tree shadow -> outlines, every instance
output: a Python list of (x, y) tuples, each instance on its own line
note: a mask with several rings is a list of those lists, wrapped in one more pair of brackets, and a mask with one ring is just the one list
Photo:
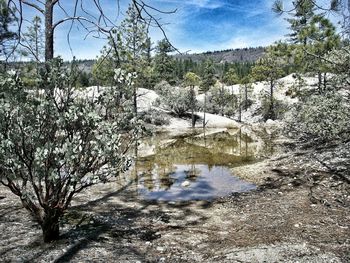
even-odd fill
[[(71, 211), (93, 211), (93, 217), (80, 223), (61, 236), (62, 240), (74, 241), (68, 250), (58, 257), (54, 262), (68, 262), (76, 257), (80, 251), (90, 248), (98, 243), (101, 244), (108, 240), (113, 242), (113, 253), (121, 255), (130, 255), (134, 259), (144, 261), (146, 256), (142, 250), (137, 247), (137, 244), (143, 243), (161, 238), (162, 232), (174, 229), (182, 231), (187, 227), (198, 225), (202, 225), (207, 218), (201, 210), (209, 208), (213, 203), (205, 201), (184, 201), (172, 203), (163, 201), (134, 199), (130, 201), (128, 194), (125, 194), (132, 183), (129, 184), (113, 192), (107, 194), (95, 200), (79, 205), (70, 208)], [(121, 203), (116, 204), (108, 202), (109, 198), (118, 196)], [(195, 217), (197, 220), (186, 220), (190, 217)], [(208, 191), (208, 187), (204, 187), (203, 191)], [(134, 244), (125, 246), (125, 242)], [(174, 221), (182, 223), (176, 224), (170, 222)], [(193, 206), (198, 207), (193, 210)], [(154, 224), (156, 220), (159, 224)], [(99, 211), (94, 212), (95, 208)]]

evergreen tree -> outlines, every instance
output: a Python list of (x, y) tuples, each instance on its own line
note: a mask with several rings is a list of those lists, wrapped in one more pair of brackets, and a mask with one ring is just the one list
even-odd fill
[(159, 41), (156, 47), (156, 54), (154, 58), (154, 75), (156, 82), (161, 82), (159, 81), (164, 80), (171, 84), (175, 84), (174, 67), (174, 60), (170, 55), (174, 50), (174, 49), (169, 42), (165, 39), (162, 39), (164, 40)]
[(255, 81), (266, 81), (269, 85), (269, 104), (267, 112), (264, 119), (270, 119), (275, 120), (276, 116), (274, 104), (275, 99), (274, 98), (274, 90), (276, 87), (276, 81), (283, 76), (284, 72), (282, 69), (282, 66), (284, 63), (282, 54), (280, 53), (280, 49), (278, 45), (274, 46), (271, 46), (267, 51), (263, 58), (260, 59), (257, 64), (253, 67), (252, 72), (252, 76)]
[(11, 50), (11, 41), (15, 40), (17, 38), (17, 34), (11, 31), (10, 26), (14, 23), (16, 19), (11, 11), (8, 7), (7, 5), (7, 1), (3, 0), (0, 0), (0, 57), (6, 57)]
[(326, 89), (327, 83), (327, 72), (329, 69), (325, 66), (324, 59), (325, 55), (335, 48), (339, 47), (340, 43), (340, 38), (336, 33), (336, 29), (328, 19), (322, 16), (316, 15), (311, 20), (309, 25), (308, 25), (299, 32), (298, 37), (305, 40), (305, 45), (303, 49), (307, 63), (305, 63), (307, 70), (312, 72), (316, 72), (318, 76), (318, 89), (320, 93), (324, 93)]
[(292, 2), (295, 9), (295, 13), (293, 17), (294, 18), (288, 18), (287, 20), (290, 24), (290, 28), (292, 32), (289, 36), (290, 36), (290, 38), (293, 43), (297, 43), (306, 44), (306, 39), (305, 37), (301, 37), (299, 33), (300, 32), (306, 28), (309, 24), (312, 18), (315, 14), (315, 4), (313, 0), (297, 0)]
[(150, 48), (151, 43), (148, 34), (145, 22), (140, 18), (139, 13), (134, 3), (131, 3), (126, 13), (126, 18), (122, 21), (120, 29), (121, 39), (121, 45), (119, 48), (121, 51), (121, 67), (130, 72), (136, 73), (137, 77), (133, 86), (133, 97), (134, 113), (137, 114), (137, 87), (140, 87), (145, 81), (148, 72), (147, 67), (149, 67), (150, 53)]
[(201, 80), (199, 76), (192, 72), (188, 72), (184, 77), (185, 85), (190, 87), (190, 92), (191, 110), (192, 124), (192, 128), (196, 127), (195, 126), (195, 121), (196, 123), (194, 112), (196, 105), (196, 99), (194, 87), (197, 86), (199, 86)]
[(223, 80), (224, 83), (230, 86), (233, 85), (237, 84), (239, 82), (239, 78), (237, 74), (235, 69), (234, 68), (230, 68), (226, 74), (224, 75)]
[(38, 62), (42, 60), (44, 56), (45, 49), (44, 44), (44, 33), (42, 27), (42, 21), (40, 17), (39, 16), (35, 16), (32, 20), (32, 25), (28, 27), (27, 32), (23, 34), (23, 38), (26, 45), (27, 46), (25, 50), (23, 50), (27, 56), (31, 57), (32, 59), (33, 60)]
[(209, 59), (204, 63), (204, 68), (203, 72), (201, 85), (201, 89), (204, 93), (204, 110), (203, 108), (204, 113), (203, 128), (205, 128), (206, 124), (206, 120), (205, 116), (206, 112), (206, 108), (207, 92), (208, 92), (210, 88), (214, 86), (216, 82), (215, 71), (213, 60)]

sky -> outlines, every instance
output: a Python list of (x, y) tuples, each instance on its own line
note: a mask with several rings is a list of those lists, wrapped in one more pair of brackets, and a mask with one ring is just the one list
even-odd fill
[[(153, 11), (154, 15), (159, 18), (170, 41), (181, 52), (197, 53), (208, 51), (249, 47), (266, 46), (278, 40), (283, 39), (288, 32), (288, 25), (286, 21), (272, 12), (272, 6), (273, 0), (143, 0), (148, 4), (161, 10), (166, 11), (177, 10), (172, 14), (161, 14)], [(93, 59), (100, 54), (100, 50), (107, 41), (103, 39), (97, 39), (91, 36), (86, 36), (84, 29), (75, 24), (70, 35), (71, 50), (68, 44), (67, 36), (71, 23), (64, 23), (57, 27), (55, 35), (55, 55), (60, 55), (66, 60), (71, 60), (73, 55), (80, 59)], [(116, 23), (120, 22), (130, 1), (126, 0), (119, 0), (121, 12), (117, 12), (117, 0), (101, 0), (101, 5), (107, 16)], [(156, 42), (164, 37), (161, 31), (157, 28), (152, 28), (150, 32), (152, 42)], [(73, 10), (72, 0), (61, 0), (66, 10)], [(58, 8), (56, 8), (55, 18), (58, 19), (64, 16), (63, 12)], [(86, 9), (92, 8), (91, 0), (84, 0), (86, 4)], [(27, 9), (28, 19), (35, 14), (32, 10)]]

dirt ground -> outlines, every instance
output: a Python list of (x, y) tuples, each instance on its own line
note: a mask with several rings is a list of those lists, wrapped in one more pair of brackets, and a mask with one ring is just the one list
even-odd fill
[(348, 144), (309, 149), (296, 148), (292, 144), (286, 146), (285, 152), (259, 163), (233, 169), (235, 175), (255, 183), (259, 186), (256, 191), (233, 195), (210, 202), (152, 202), (140, 200), (135, 197), (135, 189), (130, 186), (121, 187), (115, 182), (99, 186), (77, 197), (62, 221), (61, 240), (45, 245), (41, 239), (41, 231), (35, 223), (31, 221), (18, 199), (6, 189), (0, 186), (0, 262), (318, 262), (350, 262), (350, 209), (349, 162), (344, 162), (349, 159), (350, 144)]

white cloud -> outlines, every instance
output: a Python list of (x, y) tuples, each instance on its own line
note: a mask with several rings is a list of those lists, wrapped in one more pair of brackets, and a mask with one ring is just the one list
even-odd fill
[(222, 7), (224, 4), (222, 1), (218, 0), (161, 0), (163, 1), (158, 1), (159, 3), (168, 4), (172, 4), (181, 7), (188, 6), (200, 8), (210, 9), (214, 9)]

